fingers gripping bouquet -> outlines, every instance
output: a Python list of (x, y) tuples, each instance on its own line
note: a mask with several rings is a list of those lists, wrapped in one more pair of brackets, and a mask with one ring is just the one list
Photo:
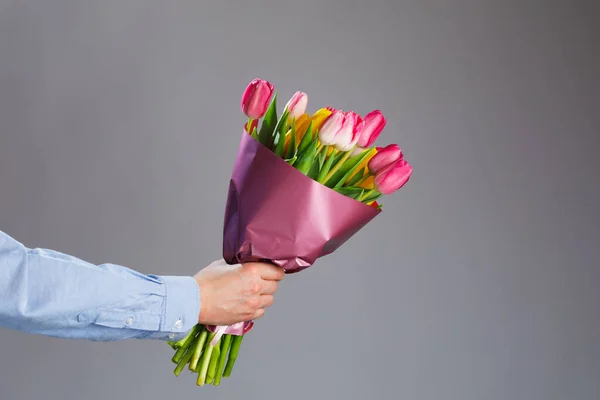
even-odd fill
[[(308, 268), (319, 258), (333, 252), (381, 212), (380, 198), (401, 188), (410, 179), (412, 167), (405, 161), (401, 149), (394, 144), (383, 147), (372, 147), (387, 123), (381, 111), (375, 110), (362, 117), (351, 111), (345, 112), (329, 107), (321, 109), (312, 115), (306, 114), (307, 94), (296, 92), (278, 117), (277, 96), (271, 83), (256, 78), (248, 86), (242, 97), (241, 109), (249, 119), (244, 128), (230, 183), (225, 213), (223, 237), (223, 257), (229, 263), (234, 264), (252, 261), (269, 261), (281, 267), (289, 274)], [(253, 326), (252, 320), (229, 326), (197, 326), (181, 341), (170, 344), (176, 351), (172, 361), (176, 363), (175, 375), (179, 375), (185, 367), (198, 374), (197, 385), (220, 384), (221, 378), (230, 376), (244, 336)]]

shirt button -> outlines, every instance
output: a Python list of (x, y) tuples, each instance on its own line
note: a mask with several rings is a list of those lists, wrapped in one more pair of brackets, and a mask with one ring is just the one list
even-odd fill
[(131, 318), (128, 318), (125, 322), (127, 326), (128, 326), (132, 325), (133, 321), (133, 318), (129, 317)]
[(169, 339), (174, 339), (175, 338), (175, 334), (173, 333), (172, 333), (168, 335)]
[(176, 321), (175, 326), (177, 329), (181, 329), (183, 324), (181, 320), (180, 319)]

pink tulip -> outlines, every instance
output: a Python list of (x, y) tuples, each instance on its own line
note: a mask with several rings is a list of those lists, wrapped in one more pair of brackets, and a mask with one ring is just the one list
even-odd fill
[(243, 113), (251, 119), (263, 118), (269, 106), (272, 95), (274, 91), (274, 86), (267, 81), (263, 80), (257, 78), (250, 82), (243, 94), (241, 102), (241, 108)]
[(376, 140), (384, 128), (387, 121), (383, 115), (379, 110), (374, 110), (365, 116), (363, 121), (364, 123), (361, 129), (360, 133), (360, 137), (358, 141), (358, 145), (363, 148), (370, 147)]
[(399, 189), (407, 183), (412, 173), (412, 167), (407, 161), (402, 158), (378, 171), (374, 179), (374, 185), (377, 190), (384, 195), (388, 195), (393, 193)]
[(353, 149), (358, 141), (360, 135), (358, 133), (357, 128), (359, 124), (362, 120), (359, 115), (351, 111), (349, 111), (344, 115), (344, 119), (341, 128), (335, 138), (335, 148), (339, 151), (345, 152)]
[(326, 106), (328, 107), (324, 107), (329, 111), (333, 112), (337, 111), (336, 109), (330, 106)]
[(344, 113), (341, 111), (335, 111), (330, 114), (325, 120), (322, 125), (318, 133), (319, 139), (323, 145), (331, 145), (336, 142), (336, 138), (339, 132), (342, 128), (345, 117)]
[(306, 110), (307, 106), (308, 98), (307, 94), (299, 91), (297, 91), (291, 98), (288, 102), (286, 106), (289, 113), (290, 120), (295, 119), (304, 114)]
[(383, 148), (377, 148), (377, 153), (370, 160), (368, 164), (368, 168), (372, 174), (377, 174), (381, 170), (391, 164), (403, 158), (403, 155), (401, 150), (397, 144), (391, 144)]

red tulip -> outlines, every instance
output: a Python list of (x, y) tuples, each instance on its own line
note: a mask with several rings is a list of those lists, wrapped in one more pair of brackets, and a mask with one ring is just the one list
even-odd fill
[(377, 190), (384, 195), (388, 195), (393, 193), (399, 189), (407, 183), (412, 173), (412, 167), (407, 161), (402, 158), (380, 170), (375, 176), (374, 181), (374, 185)]
[(307, 94), (299, 91), (297, 91), (291, 98), (287, 103), (286, 107), (289, 113), (290, 120), (295, 119), (304, 114), (306, 110), (308, 98)]
[(383, 148), (377, 147), (377, 153), (369, 160), (368, 167), (371, 173), (374, 174), (391, 164), (403, 158), (403, 155), (401, 150), (397, 144), (391, 144)]
[(341, 128), (335, 138), (335, 146), (338, 151), (346, 152), (354, 148), (359, 138), (357, 128), (361, 119), (359, 115), (351, 111), (349, 111), (344, 115), (344, 119)]
[(326, 118), (321, 127), (318, 133), (319, 139), (323, 145), (331, 145), (336, 142), (336, 138), (339, 132), (342, 128), (345, 117), (344, 113), (341, 111), (334, 111)]
[(365, 116), (363, 122), (360, 133), (360, 137), (358, 141), (358, 146), (363, 148), (370, 147), (376, 140), (384, 128), (387, 121), (383, 115), (379, 110), (374, 110)]
[(250, 82), (243, 94), (241, 102), (241, 108), (243, 113), (251, 119), (263, 118), (269, 106), (272, 95), (274, 91), (274, 86), (267, 81), (263, 80), (257, 78)]

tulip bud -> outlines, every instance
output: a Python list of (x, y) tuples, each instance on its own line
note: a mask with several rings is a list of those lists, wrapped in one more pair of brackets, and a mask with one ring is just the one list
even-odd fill
[(308, 97), (307, 94), (299, 91), (297, 91), (291, 98), (288, 102), (286, 106), (287, 110), (288, 110), (289, 114), (288, 118), (291, 120), (296, 119), (305, 113), (307, 106)]
[(353, 149), (358, 141), (359, 137), (357, 130), (357, 126), (360, 120), (360, 116), (352, 111), (350, 111), (345, 114), (343, 123), (341, 128), (335, 138), (335, 148), (339, 151), (345, 152)]
[(272, 95), (274, 91), (274, 86), (267, 81), (259, 79), (254, 79), (247, 87), (242, 96), (241, 105), (242, 112), (251, 119), (263, 118), (269, 106)]
[(334, 108), (329, 106), (324, 107), (329, 111), (332, 112), (338, 111)]
[(412, 173), (412, 167), (405, 159), (400, 159), (378, 171), (374, 178), (374, 185), (377, 190), (384, 195), (388, 195), (393, 193), (399, 189), (407, 183)]
[(381, 170), (391, 164), (403, 158), (402, 150), (395, 144), (391, 144), (387, 146), (382, 148), (377, 148), (377, 153), (371, 159), (368, 164), (368, 168), (372, 174), (377, 174)]
[(370, 147), (376, 140), (384, 128), (387, 121), (383, 115), (379, 110), (374, 110), (365, 116), (363, 121), (364, 123), (360, 131), (360, 137), (358, 141), (358, 145), (363, 148)]
[(343, 125), (345, 117), (343, 111), (335, 111), (328, 116), (323, 123), (319, 131), (319, 139), (323, 145), (331, 145), (335, 143), (336, 137)]

